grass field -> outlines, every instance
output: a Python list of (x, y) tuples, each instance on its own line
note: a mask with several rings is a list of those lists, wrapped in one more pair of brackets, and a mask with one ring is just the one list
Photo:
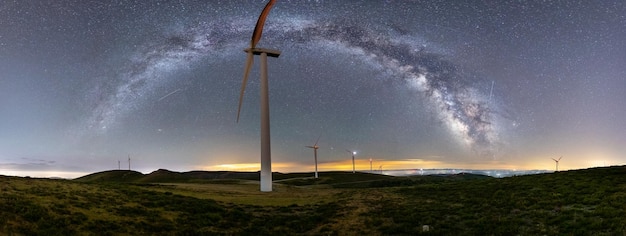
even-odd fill
[[(259, 192), (258, 181), (250, 178), (250, 173), (180, 173), (160, 171), (158, 177), (127, 171), (111, 171), (98, 173), (75, 180), (61, 180), (9, 177), (0, 177), (0, 234), (15, 235), (231, 235), (444, 235), (626, 235), (626, 167), (620, 166), (504, 178), (500, 179), (473, 175), (394, 177), (361, 173), (323, 172), (320, 179), (312, 179), (308, 173), (278, 175), (271, 193)], [(161, 182), (150, 182), (145, 179), (156, 179)], [(425, 224), (429, 230), (424, 232)]]

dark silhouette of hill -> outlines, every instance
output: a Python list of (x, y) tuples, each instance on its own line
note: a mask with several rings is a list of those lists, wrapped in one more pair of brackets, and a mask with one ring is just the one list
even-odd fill
[(110, 170), (106, 171), (94, 173), (75, 179), (76, 181), (85, 182), (135, 182), (140, 179), (144, 177), (144, 174), (136, 171), (126, 170)]
[(137, 181), (143, 183), (174, 183), (195, 182), (199, 182), (213, 180), (235, 179), (240, 180), (259, 180), (259, 172), (243, 172), (221, 171), (200, 171), (178, 172), (171, 171), (163, 169), (160, 169), (145, 176)]
[[(159, 169), (148, 174), (144, 174), (135, 171), (121, 170), (113, 170), (94, 173), (75, 179), (75, 181), (84, 182), (109, 182), (132, 183), (175, 183), (204, 182), (218, 180), (248, 180), (259, 181), (259, 172), (210, 171), (199, 171), (179, 172), (163, 169)], [(375, 174), (358, 172), (356, 173), (335, 171), (329, 172), (321, 172), (319, 180), (312, 178), (314, 173), (285, 173), (273, 172), (273, 180), (284, 184), (293, 185), (339, 184), (349, 182), (371, 181), (382, 180), (390, 180), (398, 177)]]
[[(370, 188), (404, 186), (410, 186), (419, 184), (452, 182), (472, 180), (482, 180), (499, 179), (484, 175), (467, 173), (414, 176), (390, 176), (372, 173), (358, 172), (330, 171), (328, 172), (320, 172), (319, 178), (315, 179), (312, 172), (288, 173), (273, 172), (273, 182), (282, 184), (298, 186), (317, 185), (324, 185), (336, 188)], [(120, 170), (112, 170), (94, 173), (75, 179), (80, 182), (135, 183), (195, 183), (210, 182), (222, 180), (246, 180), (259, 181), (259, 172), (212, 171), (200, 171), (178, 172), (164, 169), (160, 169), (146, 175), (136, 171)], [(574, 179), (584, 177), (597, 177), (615, 174), (614, 172), (620, 172), (620, 168), (603, 167), (577, 170), (563, 171), (555, 173), (550, 173), (504, 178), (525, 179), (536, 179), (541, 182), (545, 178), (553, 179), (566, 178)]]
[(420, 176), (411, 176), (414, 178), (427, 178), (433, 180), (439, 179), (442, 180), (467, 180), (484, 179), (488, 179), (495, 178), (490, 176), (479, 174), (468, 173), (462, 172), (464, 173), (452, 174), (439, 174)]
[(159, 169), (148, 174), (144, 174), (135, 171), (121, 170), (113, 170), (94, 173), (75, 179), (75, 181), (86, 182), (118, 182), (125, 183), (129, 182), (136, 183), (176, 183), (197, 182), (214, 180), (227, 179), (252, 180), (259, 180), (259, 172), (242, 172), (220, 171), (201, 171), (177, 172), (164, 169)]

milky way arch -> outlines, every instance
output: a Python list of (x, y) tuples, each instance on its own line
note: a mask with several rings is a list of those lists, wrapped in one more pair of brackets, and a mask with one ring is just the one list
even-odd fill
[[(448, 130), (463, 143), (482, 155), (490, 155), (500, 143), (495, 112), (481, 93), (459, 73), (456, 65), (441, 55), (427, 50), (420, 44), (410, 40), (399, 40), (388, 32), (378, 32), (350, 22), (337, 22), (302, 19), (295, 17), (272, 19), (267, 28), (266, 40), (275, 43), (284, 44), (288, 46), (305, 45), (322, 41), (330, 42), (344, 48), (347, 53), (359, 54), (370, 63), (375, 64), (426, 99)], [(210, 55), (217, 60), (239, 54), (247, 41), (243, 40), (250, 34), (248, 29), (252, 19), (243, 19), (232, 18), (196, 26), (176, 31), (155, 42), (148, 43), (131, 59), (131, 63), (121, 71), (116, 79), (118, 82), (111, 93), (95, 101), (95, 107), (84, 125), (89, 130), (103, 133), (109, 127), (114, 125), (119, 118), (141, 106), (141, 98), (163, 84), (164, 74), (174, 72)], [(402, 35), (405, 39), (412, 36)]]

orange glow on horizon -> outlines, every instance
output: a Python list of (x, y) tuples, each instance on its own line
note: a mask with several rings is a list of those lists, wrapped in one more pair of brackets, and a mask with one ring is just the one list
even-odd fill
[[(389, 160), (373, 159), (372, 164), (372, 170), (378, 170), (382, 164), (382, 169), (414, 169), (421, 168), (425, 169), (436, 168), (440, 168), (445, 164), (438, 161), (432, 161), (417, 159), (395, 160)], [(228, 164), (223, 164), (203, 166), (197, 166), (198, 169), (210, 171), (260, 171), (260, 163), (230, 163)], [(308, 164), (281, 162), (274, 162), (272, 165), (272, 172), (312, 172), (315, 168), (314, 164)], [(352, 171), (352, 160), (341, 160), (343, 161), (327, 162), (318, 163), (318, 171)], [(369, 160), (355, 160), (355, 169), (358, 171), (370, 171), (370, 164)]]
[[(260, 163), (231, 163), (229, 164), (221, 164), (215, 165), (201, 166), (195, 167), (201, 170), (212, 171), (260, 171)], [(303, 169), (307, 166), (296, 163), (278, 162), (274, 162), (272, 165), (272, 172), (294, 172), (294, 170)]]
[[(554, 161), (544, 157), (540, 159), (533, 159), (535, 162), (525, 164), (507, 163), (499, 161), (489, 161), (482, 163), (451, 163), (439, 161), (416, 159), (390, 160), (372, 158), (371, 170), (375, 171), (381, 169), (385, 170), (414, 169), (498, 169), (521, 170), (553, 170), (555, 167)], [(260, 163), (229, 163), (224, 164), (197, 166), (197, 169), (209, 171), (260, 171)], [(308, 164), (289, 162), (274, 162), (272, 165), (272, 171), (285, 173), (294, 172), (313, 172), (315, 168), (314, 163)], [(564, 164), (566, 159), (564, 158), (559, 164), (559, 170), (582, 169), (601, 166), (615, 165), (615, 163), (598, 159), (576, 164), (584, 164), (582, 165), (574, 165), (571, 163)], [(345, 160), (330, 162), (318, 162), (318, 171), (352, 171), (352, 160)], [(355, 160), (355, 171), (370, 171), (370, 163), (369, 159), (359, 159)]]
[(624, 162), (619, 160), (617, 154), (602, 152), (604, 151), (592, 150), (587, 150), (583, 151), (579, 151), (570, 153), (566, 152), (562, 154), (546, 155), (537, 155), (526, 158), (524, 158), (523, 163), (518, 163), (517, 166), (522, 169), (531, 169), (556, 170), (556, 162), (552, 159), (557, 159), (562, 156), (562, 158), (559, 162), (558, 167), (559, 171), (563, 171), (589, 168), (605, 166), (620, 165), (624, 165)]

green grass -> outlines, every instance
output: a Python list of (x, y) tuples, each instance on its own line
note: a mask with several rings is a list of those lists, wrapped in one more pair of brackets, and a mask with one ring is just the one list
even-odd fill
[[(357, 235), (416, 235), (420, 234), (443, 235), (625, 235), (626, 229), (626, 167), (620, 166), (505, 178), (501, 179), (469, 175), (397, 177), (345, 172), (322, 172), (318, 180), (310, 178), (311, 173), (275, 174), (274, 192), (260, 193), (258, 182), (250, 178), (255, 172), (238, 173), (234, 172), (189, 172), (183, 173), (160, 171), (150, 178), (138, 172), (120, 171), (100, 172), (74, 180), (60, 180), (8, 177), (0, 176), (0, 234), (33, 235), (221, 235), (298, 235), (302, 234)], [(430, 232), (422, 232), (423, 224), (431, 227)]]
[(274, 184), (272, 192), (260, 192), (258, 182), (246, 181), (241, 181), (237, 183), (230, 179), (230, 184), (216, 183), (166, 183), (148, 186), (142, 186), (143, 189), (147, 190), (163, 192), (170, 192), (175, 194), (203, 199), (208, 199), (231, 204), (237, 204), (261, 206), (279, 206), (302, 205), (314, 204), (333, 201), (335, 200), (334, 195), (338, 193), (338, 190), (301, 187), (278, 184)]

